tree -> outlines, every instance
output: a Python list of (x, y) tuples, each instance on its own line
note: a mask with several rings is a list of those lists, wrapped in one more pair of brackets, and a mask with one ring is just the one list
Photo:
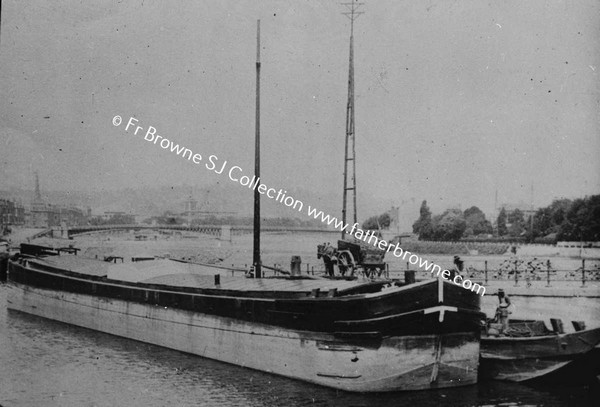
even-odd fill
[(549, 234), (554, 233), (551, 217), (550, 207), (538, 209), (534, 215), (533, 224), (533, 230), (531, 231), (530, 238), (531, 241), (539, 237), (543, 237)]
[(413, 232), (419, 236), (419, 240), (424, 240), (429, 239), (433, 237), (432, 216), (431, 212), (427, 204), (426, 200), (424, 200), (420, 208), (420, 216), (418, 220), (413, 223)]
[(378, 217), (376, 216), (372, 216), (367, 219), (367, 220), (363, 222), (362, 227), (365, 230), (378, 230), (378, 226), (377, 221)]
[(464, 215), (466, 226), (465, 235), (472, 235), (489, 234), (493, 232), (492, 224), (485, 218), (485, 214), (476, 206), (472, 206), (464, 211)]
[(378, 219), (378, 222), (381, 229), (388, 229), (391, 223), (391, 218), (388, 212), (384, 212), (386, 213), (381, 214)]
[(499, 213), (497, 220), (497, 227), (498, 235), (501, 236), (505, 236), (508, 232), (506, 224), (507, 220), (507, 216), (506, 212), (504, 208), (502, 208)]
[(374, 216), (370, 217), (364, 222), (363, 222), (362, 226), (364, 230), (371, 230), (388, 229), (391, 223), (391, 219), (390, 214), (386, 212), (378, 216)]
[(539, 237), (543, 238), (549, 235), (557, 235), (566, 219), (566, 215), (573, 202), (568, 199), (559, 199), (554, 201), (548, 206), (543, 208), (539, 208), (534, 215), (533, 222), (533, 230), (528, 232), (528, 237), (530, 241), (532, 241)]
[(559, 240), (584, 241), (595, 241), (600, 240), (600, 194), (573, 201), (565, 214), (564, 219), (559, 228), (558, 237)]
[(443, 214), (435, 216), (432, 221), (433, 233), (433, 238), (439, 240), (458, 240), (462, 237), (464, 232), (466, 229), (466, 224), (463, 213), (460, 209), (448, 209)]
[(508, 234), (512, 237), (516, 237), (521, 236), (525, 229), (525, 220), (524, 215), (522, 211), (518, 209), (515, 209), (507, 214), (507, 221), (510, 226), (508, 228)]
[(554, 230), (551, 232), (558, 232), (561, 224), (566, 220), (566, 215), (573, 203), (573, 201), (566, 199), (561, 199), (557, 200), (554, 200), (548, 208), (549, 208), (551, 220)]

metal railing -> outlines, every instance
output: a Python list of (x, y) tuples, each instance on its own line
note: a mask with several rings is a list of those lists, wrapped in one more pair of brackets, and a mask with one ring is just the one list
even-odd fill
[[(461, 273), (465, 278), (482, 280), (485, 284), (495, 281), (513, 282), (515, 286), (525, 285), (530, 286), (535, 282), (545, 282), (546, 287), (551, 287), (553, 282), (581, 282), (581, 287), (585, 287), (588, 282), (600, 281), (600, 261), (596, 260), (582, 259), (580, 267), (573, 269), (559, 269), (554, 267), (551, 260), (532, 260), (528, 261), (517, 259), (507, 259), (501, 262), (499, 266), (489, 267), (487, 260), (483, 261), (483, 265), (475, 266), (469, 266)], [(425, 276), (431, 273), (421, 270), (416, 270), (417, 276)], [(409, 263), (406, 268), (409, 269)]]
[[(487, 260), (482, 261), (482, 264), (468, 266), (461, 274), (466, 278), (482, 281), (486, 284), (496, 281), (513, 282), (514, 286), (530, 286), (536, 282), (544, 282), (546, 287), (551, 287), (552, 283), (567, 282), (581, 282), (580, 287), (585, 287), (587, 283), (600, 281), (600, 260), (582, 259), (579, 267), (574, 269), (559, 269), (554, 267), (551, 260), (533, 260), (529, 261), (514, 259), (506, 259), (498, 266), (490, 267)], [(405, 270), (414, 270), (417, 278), (427, 278), (431, 276), (431, 272), (411, 268), (409, 262), (403, 270), (386, 268), (380, 277), (403, 278)], [(322, 263), (313, 264), (303, 264), (303, 273), (314, 275), (325, 274), (325, 268)], [(281, 268), (283, 266), (279, 264), (274, 266)]]

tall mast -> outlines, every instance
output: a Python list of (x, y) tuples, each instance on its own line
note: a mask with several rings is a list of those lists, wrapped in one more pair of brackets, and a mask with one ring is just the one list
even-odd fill
[[(348, 17), (351, 22), (349, 60), (348, 93), (346, 123), (344, 170), (343, 204), (342, 215), (343, 224), (346, 224), (347, 218), (347, 198), (348, 191), (353, 191), (353, 222), (357, 223), (356, 186), (356, 171), (355, 148), (355, 120), (354, 97), (354, 48), (353, 43), (354, 39), (353, 35), (354, 21), (364, 12), (357, 12), (358, 8), (365, 3), (352, 2), (348, 3), (342, 3), (349, 11), (342, 13)], [(348, 166), (350, 161), (352, 164), (352, 172), (350, 181), (348, 178)], [(346, 232), (342, 231), (342, 240), (345, 239)]]
[[(255, 125), (255, 179), (260, 179), (260, 69), (261, 65), (260, 60), (260, 20), (257, 20), (257, 46), (256, 69), (256, 102)], [(256, 279), (262, 277), (261, 267), (260, 246), (260, 195), (258, 189), (254, 189), (254, 221), (253, 260), (254, 271)]]

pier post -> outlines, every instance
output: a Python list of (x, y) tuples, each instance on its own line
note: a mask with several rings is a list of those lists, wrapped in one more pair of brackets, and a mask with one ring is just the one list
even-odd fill
[(488, 264), (487, 260), (485, 260), (484, 265), (485, 281), (486, 286), (488, 283)]
[(546, 287), (550, 287), (550, 260), (548, 260), (546, 265), (547, 269), (547, 283)]
[(586, 278), (585, 277), (585, 259), (582, 259), (582, 286), (580, 287), (585, 287)]
[(291, 271), (290, 275), (293, 276), (301, 276), (301, 257), (296, 255), (295, 255), (291, 257), (291, 262), (290, 269)]
[(564, 329), (563, 324), (561, 319), (555, 318), (551, 318), (550, 321), (552, 326), (555, 333), (562, 334), (564, 333)]

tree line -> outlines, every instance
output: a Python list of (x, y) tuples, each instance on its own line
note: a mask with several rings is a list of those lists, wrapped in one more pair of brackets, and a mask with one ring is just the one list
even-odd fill
[(559, 240), (574, 241), (600, 241), (600, 194), (587, 197), (573, 200), (567, 199), (557, 199), (547, 206), (536, 210), (533, 216), (518, 209), (508, 211), (504, 208), (501, 209), (493, 226), (478, 207), (472, 206), (464, 211), (455, 208), (446, 210), (441, 214), (433, 215), (425, 200), (421, 204), (419, 218), (413, 223), (413, 233), (417, 234), (420, 240), (456, 240), (467, 238), (519, 240), (527, 242), (537, 242), (554, 243)]

